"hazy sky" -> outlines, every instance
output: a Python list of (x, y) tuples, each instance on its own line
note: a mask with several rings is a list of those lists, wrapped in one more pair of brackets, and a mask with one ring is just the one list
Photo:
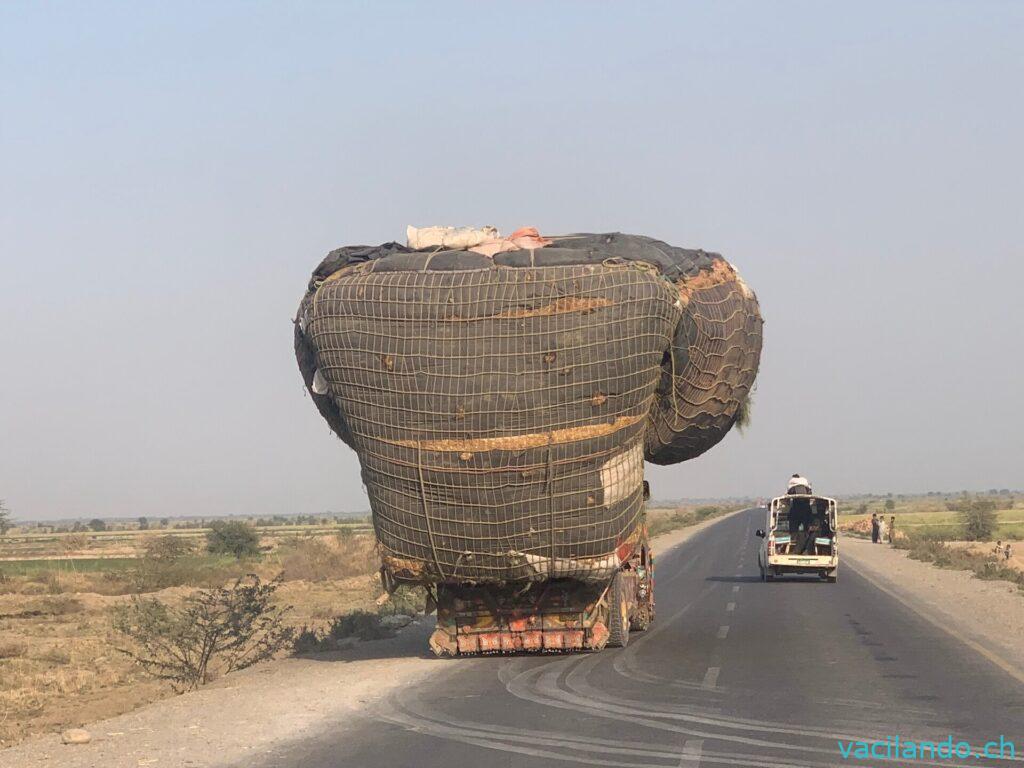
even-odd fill
[(337, 245), (403, 239), (406, 224), (537, 225), (543, 232), (624, 231), (721, 252), (737, 265), (762, 302), (766, 339), (751, 428), (690, 463), (648, 470), (655, 497), (772, 494), (797, 470), (829, 492), (1024, 487), (1024, 263), (1024, 3), (422, 3), (69, 3), (3, 3), (0, 24), (0, 493), (20, 519), (75, 516), (318, 512), (366, 509), (355, 454), (331, 435), (305, 394), (291, 351), (291, 318), (312, 267)]

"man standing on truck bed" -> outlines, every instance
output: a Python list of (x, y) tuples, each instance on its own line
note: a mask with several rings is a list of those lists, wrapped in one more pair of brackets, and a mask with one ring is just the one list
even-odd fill
[[(802, 554), (807, 545), (812, 512), (809, 500), (800, 498), (792, 500), (788, 514), (789, 530), (794, 551)], [(812, 493), (809, 481), (798, 473), (794, 473), (788, 481), (787, 495), (808, 495)]]
[(788, 484), (787, 494), (801, 494), (810, 495), (812, 492), (810, 482), (798, 473), (794, 473), (790, 478)]

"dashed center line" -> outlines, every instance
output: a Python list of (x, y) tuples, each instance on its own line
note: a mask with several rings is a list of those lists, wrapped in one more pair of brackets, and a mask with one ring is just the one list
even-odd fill
[(726, 612), (730, 612), (735, 610), (736, 603), (734, 602), (728, 602), (726, 608)]
[(702, 684), (702, 688), (706, 690), (713, 689), (716, 687), (718, 677), (720, 673), (720, 667), (709, 667), (704, 677)]
[(724, 625), (719, 628), (717, 635), (717, 639), (725, 639), (729, 631), (729, 625)]
[(738, 585), (736, 585), (732, 587), (732, 592), (736, 593), (740, 591), (740, 586)]
[(684, 742), (681, 759), (679, 764), (681, 768), (695, 768), (700, 765), (700, 760), (702, 753), (703, 739), (689, 739)]

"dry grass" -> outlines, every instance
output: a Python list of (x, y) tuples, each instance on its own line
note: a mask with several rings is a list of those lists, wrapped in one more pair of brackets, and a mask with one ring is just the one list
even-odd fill
[(0, 659), (20, 658), (26, 655), (28, 650), (28, 645), (22, 642), (10, 641), (0, 642)]
[[(0, 749), (35, 733), (52, 732), (124, 713), (146, 703), (171, 695), (170, 687), (147, 678), (128, 658), (114, 650), (120, 642), (111, 628), (110, 608), (128, 599), (133, 587), (143, 586), (137, 569), (81, 572), (55, 569), (44, 573), (4, 577), (0, 586)], [(286, 580), (277, 593), (279, 603), (293, 606), (288, 623), (326, 628), (334, 617), (356, 610), (376, 611), (375, 600), (382, 590), (376, 573), (379, 565), (371, 535), (294, 539), (262, 559), (241, 564), (223, 560), (185, 558), (162, 576), (176, 584), (148, 594), (174, 604), (196, 588), (227, 582), (239, 567), (269, 579), (284, 571)]]
[(318, 581), (344, 579), (376, 571), (380, 564), (373, 539), (366, 536), (330, 537), (304, 538), (282, 544), (278, 553), (278, 560), (286, 580)]
[(711, 518), (720, 516), (730, 511), (728, 508), (715, 506), (686, 506), (668, 509), (648, 509), (647, 514), (648, 534), (652, 538), (661, 534), (692, 525)]
[(980, 545), (983, 549), (969, 543), (957, 542), (951, 543), (913, 533), (896, 541), (894, 547), (907, 550), (910, 558), (931, 563), (942, 568), (972, 571), (976, 577), (987, 580), (1003, 580), (1016, 584), (1024, 592), (1024, 571), (988, 550), (986, 545)]

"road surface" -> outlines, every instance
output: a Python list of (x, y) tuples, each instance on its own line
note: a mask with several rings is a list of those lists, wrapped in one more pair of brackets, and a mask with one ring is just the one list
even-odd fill
[(658, 616), (649, 632), (633, 635), (627, 648), (582, 655), (501, 657), (442, 660), (443, 674), (389, 696), (362, 715), (263, 759), (257, 766), (336, 768), (343, 766), (431, 767), (648, 766), (764, 766), (911, 765), (914, 760), (843, 760), (837, 741), (844, 740), (965, 740), (976, 750), (1003, 736), (1016, 745), (1017, 760), (939, 759), (916, 763), (936, 765), (1012, 765), (1024, 763), (1024, 687), (999, 669), (841, 564), (838, 584), (793, 578), (763, 584), (758, 576), (756, 528), (763, 523), (762, 513), (751, 509), (712, 526), (657, 560), (656, 585)]

